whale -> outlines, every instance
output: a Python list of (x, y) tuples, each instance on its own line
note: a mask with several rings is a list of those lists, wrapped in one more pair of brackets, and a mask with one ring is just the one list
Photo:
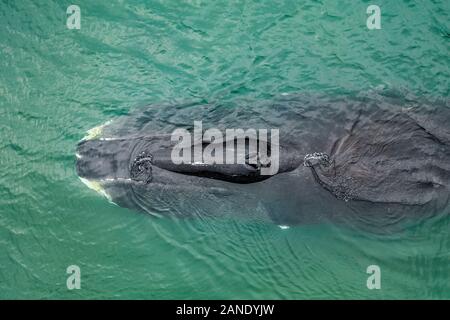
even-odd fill
[[(82, 182), (119, 206), (158, 217), (191, 218), (237, 216), (272, 222), (284, 228), (296, 225), (329, 222), (364, 226), (377, 229), (401, 224), (415, 217), (421, 219), (437, 215), (448, 215), (450, 194), (450, 104), (447, 98), (426, 98), (400, 93), (371, 92), (344, 96), (327, 96), (318, 94), (286, 95), (269, 100), (256, 101), (243, 99), (238, 101), (173, 103), (149, 105), (90, 129), (85, 137), (76, 146), (76, 172)], [(173, 140), (173, 131), (182, 128), (187, 132), (193, 131), (193, 122), (200, 120), (206, 128), (219, 128), (224, 132), (229, 128), (278, 129), (279, 135), (277, 141), (271, 144), (272, 150), (277, 150), (277, 171), (269, 175), (262, 174), (263, 162), (259, 155), (248, 148), (242, 149), (245, 162), (224, 164), (195, 162), (173, 163), (173, 151), (178, 142)], [(192, 138), (187, 144), (202, 151), (213, 146), (225, 150), (236, 142), (233, 138), (210, 140)], [(246, 137), (247, 144), (253, 138), (256, 145), (268, 142), (257, 137)]]

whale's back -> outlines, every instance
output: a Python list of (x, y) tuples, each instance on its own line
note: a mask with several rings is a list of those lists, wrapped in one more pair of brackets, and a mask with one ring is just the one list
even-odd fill
[[(379, 109), (373, 112), (361, 113), (355, 120), (346, 134), (335, 141), (330, 152), (330, 157), (333, 162), (331, 166), (322, 166), (316, 167), (314, 172), (319, 182), (326, 188), (339, 197), (349, 199), (376, 202), (397, 203), (411, 205), (422, 205), (434, 200), (440, 200), (447, 201), (449, 197), (450, 173), (450, 135), (447, 127), (438, 127), (431, 117), (426, 118), (410, 109), (385, 110)], [(435, 121), (450, 121), (450, 110), (442, 109)]]

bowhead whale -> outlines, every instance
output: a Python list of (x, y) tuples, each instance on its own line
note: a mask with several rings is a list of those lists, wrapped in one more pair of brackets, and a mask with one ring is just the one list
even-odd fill
[[(287, 95), (272, 101), (199, 104), (155, 105), (149, 106), (90, 130), (88, 135), (78, 143), (76, 154), (76, 170), (81, 180), (119, 206), (146, 212), (158, 216), (167, 215), (183, 217), (206, 215), (242, 215), (257, 219), (267, 217), (276, 224), (284, 226), (325, 221), (345, 221), (354, 220), (377, 227), (395, 224), (409, 217), (448, 213), (450, 193), (450, 107), (448, 99), (429, 100), (397, 94), (372, 93), (350, 97), (327, 97), (316, 95)], [(223, 164), (173, 163), (171, 156), (175, 143), (170, 134), (179, 127), (190, 131), (194, 120), (200, 120), (207, 126), (220, 128), (236, 128), (279, 129), (279, 139), (276, 146), (279, 151), (277, 174), (262, 176), (260, 163)], [(225, 141), (206, 142), (193, 139), (190, 144), (203, 150), (211, 143), (222, 143), (226, 150)], [(246, 148), (246, 159), (253, 157)]]

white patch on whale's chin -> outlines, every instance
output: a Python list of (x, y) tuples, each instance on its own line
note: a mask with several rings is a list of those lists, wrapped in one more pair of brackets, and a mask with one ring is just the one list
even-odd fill
[(104, 184), (109, 183), (113, 183), (118, 181), (125, 182), (132, 182), (132, 180), (128, 178), (108, 178), (97, 180), (89, 180), (85, 178), (79, 177), (80, 180), (89, 188), (95, 191), (106, 198), (109, 202), (115, 205), (117, 205), (116, 203), (112, 201), (112, 197), (107, 193), (103, 187)]
[(108, 121), (100, 125), (90, 129), (87, 131), (87, 135), (82, 138), (82, 141), (87, 140), (92, 140), (98, 138), (99, 138), (102, 133), (105, 126), (109, 125), (112, 121), (113, 120), (108, 120)]
[(289, 229), (290, 227), (291, 226), (283, 225), (279, 225), (278, 227), (283, 230)]
[(86, 178), (79, 177), (80, 180), (89, 188), (97, 192), (105, 197), (109, 202), (113, 203), (112, 200), (111, 196), (108, 194), (106, 192), (103, 188), (100, 182), (99, 181), (84, 179)]

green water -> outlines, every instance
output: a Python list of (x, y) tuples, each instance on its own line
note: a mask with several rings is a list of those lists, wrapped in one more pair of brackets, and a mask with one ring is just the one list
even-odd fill
[[(278, 1), (75, 1), (81, 10), (81, 30), (69, 30), (66, 26), (66, 9), (73, 1), (0, 0), (0, 298), (78, 299), (83, 298), (301, 298), (366, 298), (370, 299), (425, 298), (450, 299), (450, 222), (449, 214), (422, 220), (395, 234), (379, 235), (332, 225), (298, 226), (285, 230), (266, 222), (229, 218), (180, 221), (157, 219), (115, 206), (81, 183), (75, 172), (75, 146), (88, 129), (145, 104), (182, 101), (232, 101), (236, 99), (269, 99), (282, 93), (318, 92), (332, 95), (386, 88), (406, 90), (420, 96), (449, 97), (449, 59), (450, 5), (449, 1)], [(382, 30), (368, 30), (366, 26), (368, 4), (379, 4), (382, 16)], [(381, 290), (368, 290), (366, 267), (374, 264), (381, 267)], [(74, 264), (81, 268), (81, 290), (68, 290), (66, 268)]]

